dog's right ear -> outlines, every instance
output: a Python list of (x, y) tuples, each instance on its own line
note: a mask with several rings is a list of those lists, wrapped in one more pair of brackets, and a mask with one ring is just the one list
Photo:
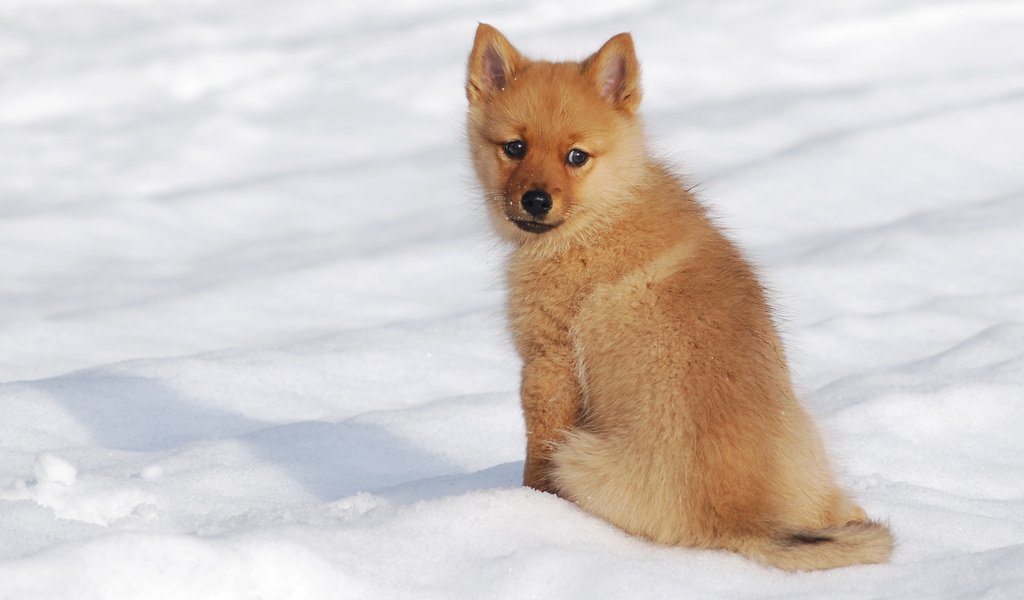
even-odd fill
[(495, 93), (504, 90), (516, 72), (524, 65), (525, 59), (498, 30), (489, 25), (481, 23), (477, 29), (473, 47), (469, 58), (466, 91), (468, 100), (472, 104), (487, 100)]

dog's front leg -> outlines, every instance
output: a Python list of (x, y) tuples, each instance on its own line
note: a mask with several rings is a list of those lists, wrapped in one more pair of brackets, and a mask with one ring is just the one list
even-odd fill
[(548, 477), (550, 451), (553, 444), (558, 442), (564, 433), (576, 423), (580, 407), (580, 387), (573, 369), (573, 360), (567, 348), (565, 353), (550, 354), (525, 361), (522, 374), (521, 398), (527, 432), (527, 448), (523, 484), (538, 490), (556, 493)]

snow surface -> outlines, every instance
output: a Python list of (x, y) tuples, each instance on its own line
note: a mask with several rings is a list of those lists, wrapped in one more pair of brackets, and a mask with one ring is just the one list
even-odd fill
[[(914, 0), (541, 3), (270, 1), (4, 0), (0, 13), (0, 598), (1024, 598), (1024, 9), (1024, 2)], [(472, 184), (462, 133), (464, 64), (477, 20), (494, 23), (531, 55), (581, 58), (619, 30), (633, 31), (644, 68), (647, 123), (656, 147), (688, 175), (773, 288), (800, 391), (823, 429), (843, 482), (872, 515), (889, 520), (899, 543), (891, 564), (805, 574), (783, 574), (728, 553), (657, 547), (632, 538), (557, 498), (518, 487), (525, 444), (517, 401), (518, 363), (502, 323), (501, 246), (493, 241)]]

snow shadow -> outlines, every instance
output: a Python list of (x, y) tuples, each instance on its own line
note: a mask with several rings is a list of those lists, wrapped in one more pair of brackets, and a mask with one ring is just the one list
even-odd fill
[(444, 475), (407, 482), (376, 492), (390, 501), (392, 505), (407, 505), (416, 502), (463, 494), (477, 490), (500, 488), (516, 488), (521, 486), (524, 461), (516, 461), (501, 464), (471, 473), (463, 474)]
[(92, 369), (30, 384), (61, 404), (75, 420), (89, 430), (96, 444), (106, 448), (139, 452), (168, 450), (207, 440), (237, 439), (249, 447), (255, 459), (275, 465), (288, 477), (321, 499), (330, 501), (364, 491), (371, 492), (422, 479), (450, 474), (456, 469), (445, 461), (376, 425), (352, 421), (324, 422), (273, 423), (210, 407), (188, 398), (180, 391), (155, 379)]
[(372, 492), (404, 483), (451, 473), (453, 466), (438, 457), (399, 438), (380, 426), (352, 421), (334, 422), (311, 421), (279, 425), (252, 432), (240, 438), (261, 458), (284, 468), (290, 477), (324, 500), (331, 501), (364, 491)]
[(89, 429), (97, 443), (107, 448), (134, 451), (155, 451), (173, 448), (195, 441), (230, 437), (265, 426), (263, 422), (233, 413), (188, 402), (179, 391), (154, 379), (97, 370), (75, 373), (51, 379), (37, 381), (32, 384), (63, 405), (78, 422)]

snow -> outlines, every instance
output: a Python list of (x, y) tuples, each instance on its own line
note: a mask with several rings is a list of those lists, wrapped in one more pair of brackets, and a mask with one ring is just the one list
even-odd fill
[[(850, 1), (626, 2), (485, 4), (441, 2), (14, 0), (0, 4), (0, 546), (0, 598), (799, 598), (1024, 597), (1024, 36), (1024, 4), (1017, 2)], [(492, 239), (473, 185), (462, 132), (464, 63), (477, 21), (494, 23), (531, 56), (581, 58), (618, 31), (632, 30), (644, 69), (645, 113), (654, 146), (689, 176), (722, 223), (755, 260), (772, 291), (802, 397), (822, 428), (843, 483), (870, 514), (889, 521), (899, 543), (891, 564), (805, 574), (782, 574), (725, 552), (656, 547), (632, 538), (557, 498), (519, 487), (525, 439), (517, 402), (518, 362), (502, 323), (502, 247)]]

